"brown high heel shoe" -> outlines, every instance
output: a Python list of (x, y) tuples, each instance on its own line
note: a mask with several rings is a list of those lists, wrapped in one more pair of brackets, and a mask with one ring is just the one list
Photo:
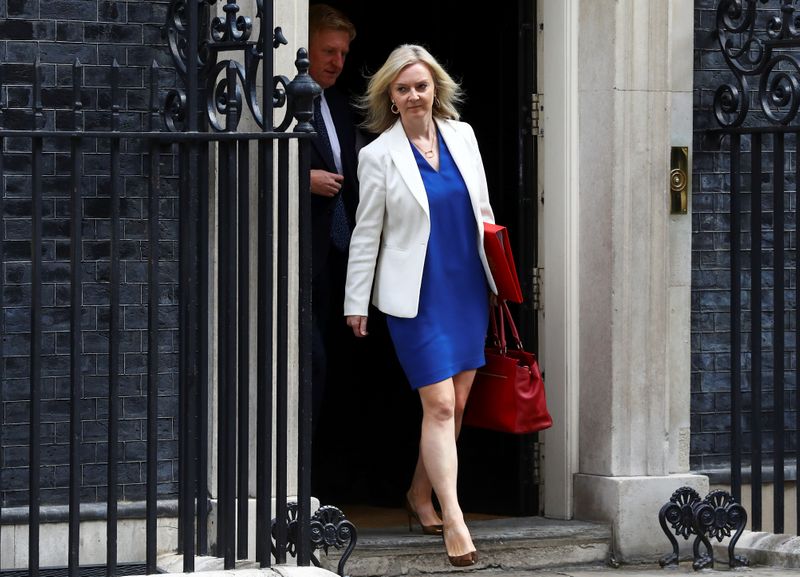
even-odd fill
[(412, 506), (407, 496), (406, 495), (405, 508), (408, 515), (409, 528), (409, 532), (413, 531), (412, 521), (416, 521), (422, 529), (423, 534), (430, 535), (441, 535), (443, 532), (443, 527), (441, 524), (427, 525), (422, 524), (419, 516)]
[[(468, 567), (476, 564), (478, 560), (478, 554), (476, 550), (460, 555), (452, 556), (446, 551), (449, 561), (452, 566), (459, 567)], [(442, 527), (443, 542), (445, 538), (444, 528)], [(446, 548), (446, 540), (445, 543), (445, 550)]]

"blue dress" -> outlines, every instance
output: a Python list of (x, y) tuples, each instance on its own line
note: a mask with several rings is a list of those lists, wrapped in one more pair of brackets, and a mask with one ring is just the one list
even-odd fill
[(418, 315), (413, 318), (403, 318), (387, 315), (387, 324), (397, 355), (411, 386), (415, 389), (447, 379), (462, 371), (481, 367), (485, 364), (484, 349), (488, 320), (489, 289), (477, 247), (477, 226), (466, 185), (443, 140), (439, 134), (440, 152), (440, 168), (437, 173), (410, 142), (426, 189), (429, 206), (431, 226), (423, 272)]

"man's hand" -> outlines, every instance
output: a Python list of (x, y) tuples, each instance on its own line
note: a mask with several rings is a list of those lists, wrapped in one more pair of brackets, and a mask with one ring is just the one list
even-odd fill
[(312, 169), (310, 172), (310, 190), (314, 194), (326, 197), (333, 197), (341, 191), (344, 178), (343, 175), (338, 174), (319, 169)]
[(362, 337), (367, 336), (367, 323), (368, 317), (366, 316), (353, 315), (349, 316), (346, 316), (346, 322), (348, 326), (352, 329), (355, 336), (358, 337)]

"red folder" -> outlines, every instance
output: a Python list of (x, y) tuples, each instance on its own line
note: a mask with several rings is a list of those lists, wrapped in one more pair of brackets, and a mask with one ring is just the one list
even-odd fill
[(523, 298), (509, 239), (507, 230), (505, 226), (484, 222), (484, 247), (490, 269), (498, 291), (498, 298), (521, 304)]

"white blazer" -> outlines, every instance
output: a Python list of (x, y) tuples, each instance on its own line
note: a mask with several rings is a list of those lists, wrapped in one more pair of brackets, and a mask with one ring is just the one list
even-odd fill
[[(356, 224), (350, 243), (344, 307), (344, 316), (356, 315), (367, 316), (371, 296), (373, 305), (388, 315), (411, 318), (417, 316), (423, 271), (430, 232), (430, 218), (427, 194), (409, 141), (399, 120), (394, 125), (360, 151), (358, 164), (359, 202), (356, 214)], [(473, 129), (467, 123), (451, 120), (435, 120), (442, 138), (446, 144), (467, 186), (476, 223), (476, 243), (490, 289), (496, 293), (496, 286), (490, 272), (483, 246), (483, 221), (494, 222), (483, 163)]]

